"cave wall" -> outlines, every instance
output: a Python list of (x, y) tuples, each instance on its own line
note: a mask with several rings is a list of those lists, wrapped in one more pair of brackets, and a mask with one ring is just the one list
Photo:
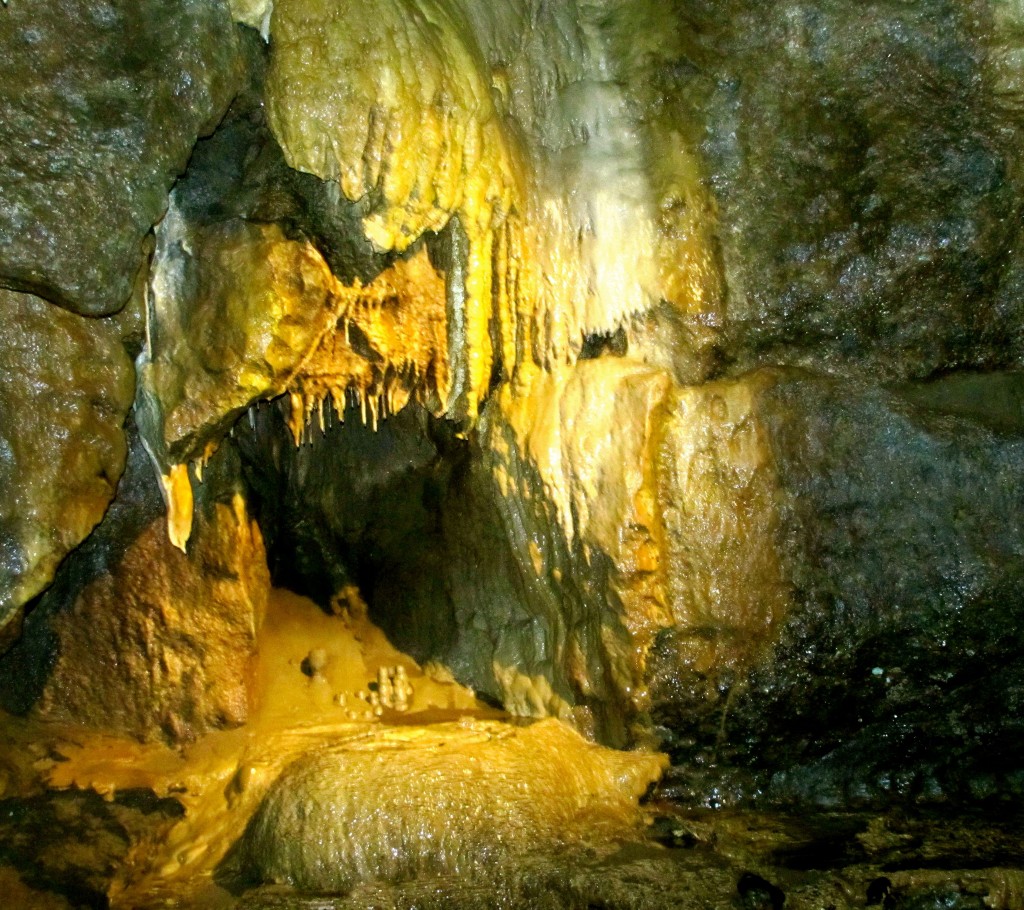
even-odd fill
[[(757, 797), (834, 800), (1022, 795), (1019, 755), (1022, 467), (1021, 120), (1021, 12), (1010, 2), (710, 3), (385, 0), (372, 4), (307, 1), (17, 4), (0, 12), (6, 136), (0, 144), (0, 301), (5, 309), (0, 387), (3, 566), (0, 615), (6, 645), (23, 636), (0, 664), (12, 709), (175, 740), (246, 720), (244, 681), (269, 574), (328, 605), (354, 584), (396, 643), (521, 715), (557, 715), (613, 745), (661, 742), (676, 761), (675, 794), (693, 800)], [(61, 23), (81, 25), (74, 53), (63, 45)], [(943, 753), (939, 760), (910, 746), (920, 733)]]
[(126, 467), (115, 498), (96, 531), (60, 565), (54, 581), (27, 616), (21, 637), (4, 656), (2, 705), (8, 711), (50, 722), (76, 724), (100, 731), (174, 743), (191, 742), (208, 731), (243, 725), (253, 709), (256, 641), (267, 603), (269, 580), (262, 534), (247, 510), (236, 454), (226, 449), (211, 460), (196, 504), (192, 546), (187, 556), (172, 544), (157, 478), (133, 424), (128, 426), (130, 443)]

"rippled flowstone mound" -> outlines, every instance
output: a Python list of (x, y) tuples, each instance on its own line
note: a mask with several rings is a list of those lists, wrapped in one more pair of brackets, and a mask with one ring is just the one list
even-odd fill
[(637, 821), (636, 802), (664, 767), (662, 755), (620, 753), (591, 745), (558, 721), (548, 720), (520, 729), (496, 723), (470, 722), (396, 731), (393, 738), (352, 741), (295, 762), (275, 783), (247, 831), (240, 854), (246, 872), (260, 881), (286, 883), (308, 891), (342, 892), (370, 880), (399, 881), (444, 874), (477, 879), (504, 861), (526, 853), (629, 829)]

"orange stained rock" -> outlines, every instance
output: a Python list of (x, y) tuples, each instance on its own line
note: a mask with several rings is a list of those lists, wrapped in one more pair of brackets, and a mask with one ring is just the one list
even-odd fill
[(617, 753), (588, 743), (564, 723), (550, 718), (524, 728), (493, 721), (467, 720), (424, 728), (398, 728), (380, 737), (336, 742), (295, 762), (277, 779), (257, 813), (244, 841), (245, 862), (265, 881), (285, 882), (312, 891), (344, 891), (365, 880), (404, 881), (424, 875), (451, 875), (466, 880), (493, 875), (495, 867), (523, 853), (555, 850), (561, 845), (606, 838), (626, 831), (637, 819), (637, 800), (662, 771), (664, 756)]
[[(48, 787), (93, 789), (110, 797), (121, 789), (144, 788), (179, 800), (187, 811), (162, 840), (140, 843), (117, 874), (110, 894), (112, 908), (133, 908), (166, 896), (189, 906), (215, 905), (220, 890), (211, 877), (267, 796), (286, 768), (298, 761), (304, 780), (320, 776), (307, 760), (311, 756), (335, 755), (339, 768), (324, 767), (316, 787), (358, 814), (360, 806), (393, 805), (392, 827), (375, 845), (372, 832), (351, 829), (340, 815), (338, 829), (325, 835), (341, 854), (370, 856), (395, 847), (392, 835), (411, 819), (413, 830), (458, 829), (450, 814), (459, 799), (471, 799), (476, 820), (458, 849), (471, 854), (491, 825), (501, 841), (525, 846), (626, 832), (637, 820), (636, 800), (663, 766), (664, 757), (648, 753), (618, 753), (589, 744), (559, 721), (550, 720), (528, 728), (512, 726), (441, 672), (427, 674), (391, 644), (366, 617), (356, 591), (349, 590), (333, 616), (300, 596), (275, 590), (258, 638), (259, 664), (252, 718), (244, 728), (210, 734), (181, 750), (51, 725), (12, 725), (12, 733), (37, 743), (35, 772)], [(371, 685), (385, 676), (408, 681), (408, 710), (373, 709)], [(430, 849), (428, 841), (412, 839), (403, 848), (410, 863)], [(438, 786), (412, 800), (412, 790), (432, 781)], [(256, 864), (265, 874), (277, 874), (261, 859)]]
[(324, 404), (329, 398), (338, 414), (343, 414), (350, 394), (360, 402), (364, 421), (376, 425), (377, 421), (401, 410), (411, 397), (439, 413), (448, 397), (449, 381), (445, 279), (433, 268), (425, 245), (409, 258), (398, 261), (365, 287), (357, 280), (353, 287), (337, 286), (335, 292), (337, 319), (335, 330), (324, 334), (297, 371), (289, 390), (292, 405), (291, 428), (297, 445), (315, 410), (322, 430)]

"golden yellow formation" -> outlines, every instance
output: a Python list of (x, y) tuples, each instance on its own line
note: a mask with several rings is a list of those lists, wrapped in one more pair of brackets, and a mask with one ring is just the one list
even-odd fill
[[(611, 332), (664, 298), (705, 336), (720, 320), (720, 294), (709, 201), (683, 137), (666, 127), (654, 149), (644, 147), (633, 99), (625, 98), (585, 9), (553, 25), (554, 46), (537, 45), (535, 17), (555, 14), (518, 1), (496, 10), (483, 3), (430, 0), (389, 0), (376, 4), (277, 0), (271, 22), (273, 42), (266, 97), (270, 122), (291, 166), (338, 183), (345, 196), (366, 206), (364, 233), (380, 251), (404, 251), (425, 235), (455, 225), (456, 264), (446, 277), (454, 393), (447, 407), (475, 419), (498, 356), (506, 377), (575, 360), (586, 334)], [(645, 175), (650, 161), (667, 159), (653, 171), (673, 174), (656, 185)]]
[(291, 427), (296, 444), (300, 443), (315, 410), (321, 431), (324, 427), (324, 404), (330, 399), (338, 416), (344, 414), (350, 396), (358, 401), (363, 421), (376, 427), (378, 420), (399, 412), (412, 397), (436, 413), (441, 411), (449, 388), (444, 278), (432, 266), (425, 246), (408, 259), (401, 259), (366, 287), (337, 285), (334, 291), (336, 330), (324, 334), (301, 366), (287, 391), (291, 397)]
[(269, 119), (291, 166), (339, 183), (344, 194), (353, 201), (369, 197), (371, 209), (362, 222), (366, 235), (378, 249), (402, 252), (428, 232), (438, 232), (456, 216), (469, 241), (461, 286), (466, 354), (468, 413), (476, 415), (475, 405), (489, 378), (491, 356), (488, 321), (490, 311), (493, 228), (515, 204), (518, 170), (477, 51), (464, 23), (443, 3), (412, 4), (391, 0), (371, 5), (357, 2), (285, 2), (276, 3), (272, 21), (274, 48), (267, 90)]
[[(596, 645), (574, 639), (578, 625), (590, 628), (617, 698), (642, 713), (646, 696), (639, 682), (647, 651), (661, 627), (725, 622), (737, 629), (735, 656), (749, 656), (787, 607), (770, 524), (755, 516), (773, 514), (774, 476), (756, 412), (760, 379), (703, 393), (724, 314), (714, 212), (686, 126), (663, 111), (642, 73), (682, 54), (679, 34), (656, 4), (634, 0), (603, 19), (592, 9), (570, 4), (559, 11), (518, 0), (497, 7), (472, 0), (384, 0), (378, 3), (275, 0), (268, 23), (271, 47), (265, 97), (269, 123), (290, 166), (331, 182), (361, 210), (363, 232), (377, 250), (399, 257), (369, 284), (340, 282), (311, 243), (285, 238), (277, 228), (249, 226), (205, 243), (210, 305), (196, 308), (250, 326), (237, 370), (227, 343), (223, 360), (237, 375), (234, 398), (184, 394), (165, 420), (167, 439), (197, 437), (185, 457), (194, 459), (223, 414), (283, 395), (297, 446), (354, 405), (372, 427), (413, 399), (433, 413), (475, 424), (512, 537), (521, 524), (523, 569), (557, 588), (566, 574), (587, 575), (606, 557), (608, 604), (586, 606), (566, 631), (571, 676), (584, 696), (591, 690), (585, 657)], [(573, 717), (573, 705), (531, 668), (494, 666), (505, 701), (521, 713)], [(165, 477), (173, 540), (185, 546), (190, 486), (171, 467)], [(627, 356), (579, 360), (586, 337), (624, 335)], [(616, 52), (617, 30), (643, 47), (628, 58)], [(272, 8), (264, 2), (236, 12), (252, 25)], [(185, 385), (203, 371), (175, 366)], [(214, 401), (208, 413), (194, 413), (193, 401)]]
[[(218, 880), (233, 871), (265, 881), (287, 881), (308, 889), (342, 891), (363, 880), (404, 880), (420, 874), (455, 873), (471, 877), (493, 871), (495, 862), (524, 853), (632, 836), (643, 818), (636, 802), (667, 765), (666, 756), (649, 753), (620, 753), (591, 744), (558, 720), (516, 727), (475, 699), (473, 692), (429, 672), (391, 646), (381, 631), (368, 621), (352, 591), (348, 607), (331, 616), (297, 595), (275, 591), (258, 635), (253, 713), (244, 728), (208, 734), (184, 750), (84, 731), (10, 723), (6, 736), (42, 737), (46, 749), (8, 749), (8, 757), (23, 756), (25, 765), (3, 769), (8, 779), (42, 779), (48, 787), (92, 789), (111, 798), (120, 790), (143, 788), (180, 800), (186, 812), (173, 826), (138, 844), (110, 887), (111, 908), (152, 906), (165, 894), (191, 906), (217, 906)], [(351, 709), (385, 678), (403, 681), (403, 703), (353, 716)], [(249, 832), (232, 859), (227, 854), (251, 821)], [(60, 755), (61, 760), (43, 759), (29, 767), (33, 754)]]

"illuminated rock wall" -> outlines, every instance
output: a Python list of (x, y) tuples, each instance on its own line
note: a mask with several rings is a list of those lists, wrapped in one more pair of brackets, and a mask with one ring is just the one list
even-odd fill
[[(1019, 17), (1011, 3), (747, 3), (419, 0), (180, 3), (154, 11), (162, 48), (116, 3), (107, 15), (68, 5), (71, 21), (88, 18), (89, 66), (64, 65), (50, 10), (11, 4), (0, 30), (10, 74), (3, 100), (17, 129), (1, 148), (0, 187), (10, 243), (0, 251), (0, 281), (15, 317), (5, 326), (3, 564), (2, 619), (13, 639), (19, 614), (100, 518), (120, 475), (131, 372), (126, 355), (136, 357), (134, 420), (164, 500), (167, 534), (139, 551), (197, 577), (251, 514), (260, 520), (273, 576), (330, 603), (340, 586), (359, 584), (376, 619), (418, 659), (438, 662), (516, 714), (560, 716), (612, 744), (665, 740), (680, 763), (742, 765), (757, 791), (781, 768), (812, 767), (864, 739), (897, 700), (915, 725), (929, 696), (948, 698), (951, 718), (979, 692), (934, 682), (945, 640), (952, 680), (980, 654), (1019, 654), (1020, 466), (1022, 344)], [(107, 611), (131, 562), (132, 541), (106, 564), (104, 597), (81, 596), (68, 561), (47, 609)], [(964, 734), (965, 750), (1009, 746), (1018, 678), (1010, 673), (992, 732)], [(217, 457), (247, 503), (213, 516), (203, 471)], [(141, 616), (166, 599), (157, 573), (132, 600)], [(866, 691), (855, 730), (834, 719), (857, 688)], [(50, 413), (34, 406), (45, 383), (73, 403)], [(898, 640), (921, 644), (913, 672), (887, 650)], [(775, 707), (802, 692), (808, 706), (787, 716)], [(27, 456), (27, 438), (47, 440), (46, 457)], [(242, 594), (245, 628), (260, 598)], [(124, 725), (150, 735), (150, 722), (135, 714)], [(57, 496), (52, 470), (72, 460)], [(1010, 787), (1010, 769), (998, 767), (993, 787)], [(242, 553), (263, 564), (256, 538)], [(96, 723), (91, 705), (68, 713)]]
[(78, 724), (88, 728), (150, 740), (189, 742), (212, 730), (237, 726), (248, 721), (254, 700), (253, 683), (256, 639), (266, 606), (269, 582), (262, 536), (249, 515), (227, 452), (213, 457), (195, 511), (195, 536), (187, 557), (172, 546), (156, 478), (135, 433), (128, 461), (115, 501), (97, 530), (62, 564), (55, 581), (26, 620), (23, 636), (6, 655), (3, 708), (49, 722)]

